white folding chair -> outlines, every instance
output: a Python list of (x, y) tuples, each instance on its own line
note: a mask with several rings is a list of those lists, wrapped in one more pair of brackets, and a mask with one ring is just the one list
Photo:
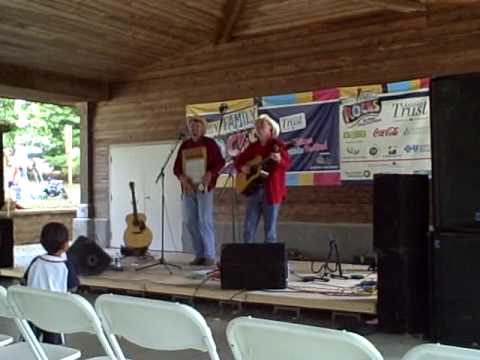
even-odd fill
[[(50, 332), (67, 334), (80, 332), (84, 332), (96, 335), (108, 357), (98, 357), (90, 359), (106, 359), (117, 360), (115, 355), (104, 333), (99, 319), (90, 303), (79, 295), (42, 290), (21, 286), (13, 286), (8, 289), (8, 301), (15, 315), (24, 321), (29, 321), (40, 328)], [(26, 340), (31, 343), (34, 348), (38, 349), (37, 359), (41, 360), (62, 359), (69, 360), (78, 359), (81, 353), (76, 349), (58, 345), (49, 347), (50, 353), (45, 350), (45, 344), (40, 344), (36, 338), (29, 336)]]
[(477, 350), (459, 347), (449, 346), (437, 344), (422, 344), (424, 345), (419, 345), (413, 348), (405, 354), (402, 358), (402, 360), (473, 360), (480, 360), (480, 350)]
[(194, 309), (186, 305), (164, 301), (125, 296), (106, 294), (97, 298), (95, 307), (114, 350), (119, 360), (126, 360), (116, 337), (122, 337), (142, 347), (150, 349), (170, 351), (186, 349), (192, 349), (207, 352), (212, 360), (219, 360), (214, 340), (211, 331), (202, 315)]
[(318, 327), (245, 317), (239, 317), (229, 322), (227, 329), (227, 338), (231, 349), (236, 360), (267, 360), (271, 359), (280, 360), (293, 360), (297, 359), (308, 360), (328, 360), (332, 359), (365, 360), (383, 360), (382, 354), (366, 339), (356, 334), (345, 331), (327, 329)]
[(3, 334), (0, 334), (0, 348), (4, 346), (8, 345), (12, 343), (14, 339), (11, 336)]
[[(6, 293), (7, 295), (6, 289), (0, 286), (0, 302), (4, 302), (0, 306), (0, 317), (6, 318), (10, 318), (12, 316), (11, 315), (6, 305)], [(13, 337), (5, 334), (0, 334), (0, 347), (2, 347), (10, 344), (14, 341)]]
[(74, 349), (62, 348), (55, 345), (45, 344), (40, 344), (29, 341), (36, 338), (27, 322), (16, 317), (7, 300), (7, 292), (5, 288), (0, 287), (0, 316), (6, 318), (13, 320), (24, 338), (28, 342), (19, 342), (0, 348), (0, 359), (11, 359), (34, 360), (40, 359), (40, 352), (42, 351), (49, 356), (49, 359), (66, 360), (72, 360), (80, 358), (80, 353)]

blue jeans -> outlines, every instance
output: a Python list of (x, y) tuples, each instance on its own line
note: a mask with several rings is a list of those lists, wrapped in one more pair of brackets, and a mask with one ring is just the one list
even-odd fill
[(280, 204), (267, 204), (265, 190), (262, 186), (261, 188), (248, 197), (245, 217), (243, 237), (245, 243), (254, 243), (257, 226), (263, 213), (265, 242), (277, 242), (277, 222), (280, 206)]
[(213, 191), (208, 192), (199, 192), (189, 195), (183, 194), (183, 205), (184, 229), (188, 232), (193, 243), (193, 247), (196, 258), (215, 259), (216, 251), (214, 230), (213, 221)]

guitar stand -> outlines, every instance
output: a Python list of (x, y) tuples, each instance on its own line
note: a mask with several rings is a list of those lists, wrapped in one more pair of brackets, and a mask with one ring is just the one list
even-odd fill
[(338, 270), (338, 275), (332, 272), (328, 274), (330, 278), (346, 280), (350, 278), (348, 277), (343, 275), (342, 267), (341, 265), (340, 256), (336, 240), (331, 240), (329, 244), (330, 248), (331, 251), (329, 255), (331, 255), (332, 250), (335, 254), (336, 270)]
[(165, 266), (165, 267), (169, 273), (169, 275), (172, 275), (173, 273), (170, 267), (176, 268), (180, 270), (182, 269), (182, 267), (178, 265), (171, 263), (166, 262), (165, 258), (162, 256), (159, 260), (153, 263), (137, 267), (136, 269), (135, 267), (135, 271), (139, 271), (147, 269), (152, 267), (161, 265)]
[(122, 255), (126, 257), (128, 256), (139, 257), (145, 256), (148, 250), (148, 247), (136, 248), (121, 246), (120, 252), (121, 254)]

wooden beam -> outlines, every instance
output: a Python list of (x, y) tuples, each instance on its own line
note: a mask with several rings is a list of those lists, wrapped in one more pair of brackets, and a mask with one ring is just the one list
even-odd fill
[(108, 85), (106, 82), (82, 79), (45, 71), (33, 70), (14, 65), (4, 64), (0, 64), (0, 97), (21, 98), (36, 101), (56, 103), (69, 103), (85, 101), (99, 101), (108, 99)]
[(225, 43), (230, 41), (234, 26), (238, 19), (242, 8), (244, 4), (244, 0), (227, 0), (225, 4), (224, 11), (224, 15), (221, 22), (217, 36), (216, 44), (220, 44)]
[(422, 12), (426, 11), (426, 6), (422, 3), (417, 1), (411, 0), (353, 0), (360, 3), (362, 3), (378, 7), (385, 9), (407, 13), (412, 12)]
[(94, 218), (93, 195), (93, 158), (94, 154), (93, 141), (94, 141), (93, 136), (94, 120), (96, 113), (96, 104), (89, 102), (76, 103), (76, 106), (79, 110), (81, 119), (80, 126), (80, 148), (81, 152), (80, 165), (80, 194), (81, 192), (80, 203), (89, 205), (88, 212), (88, 218)]
[(423, 4), (430, 5), (462, 5), (479, 4), (480, 0), (420, 0)]

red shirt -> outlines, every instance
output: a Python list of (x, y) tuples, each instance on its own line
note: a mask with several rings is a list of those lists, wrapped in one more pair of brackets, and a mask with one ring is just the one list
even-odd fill
[(205, 147), (207, 155), (207, 171), (211, 172), (212, 176), (211, 180), (208, 187), (208, 191), (215, 187), (216, 183), (219, 173), (225, 165), (225, 161), (217, 144), (212, 138), (207, 137), (203, 137), (199, 138), (196, 142), (191, 138), (184, 141), (181, 145), (177, 154), (174, 166), (174, 174), (179, 178), (183, 173), (183, 161), (182, 152), (183, 150), (198, 147)]
[(273, 145), (278, 144), (280, 148), (281, 161), (279, 163), (273, 162), (273, 166), (269, 171), (269, 175), (266, 181), (265, 186), (267, 202), (270, 204), (277, 204), (282, 202), (286, 195), (287, 191), (285, 181), (286, 171), (289, 165), (289, 156), (284, 143), (279, 139), (275, 138), (268, 141), (266, 145), (263, 145), (258, 141), (249, 145), (235, 160), (235, 166), (238, 172), (241, 168), (241, 167), (254, 158), (259, 155), (263, 158), (268, 158), (273, 151)]

